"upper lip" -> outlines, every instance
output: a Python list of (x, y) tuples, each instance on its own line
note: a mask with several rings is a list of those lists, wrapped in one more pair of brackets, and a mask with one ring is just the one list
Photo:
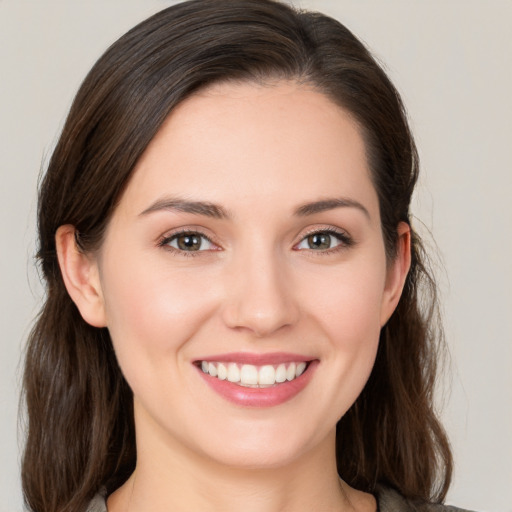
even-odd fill
[(261, 354), (245, 352), (232, 352), (230, 353), (218, 354), (207, 356), (202, 358), (198, 358), (195, 362), (199, 362), (203, 361), (210, 362), (220, 362), (245, 364), (249, 364), (257, 366), (270, 365), (293, 362), (308, 362), (313, 360), (316, 358), (310, 356), (283, 352), (263, 353)]

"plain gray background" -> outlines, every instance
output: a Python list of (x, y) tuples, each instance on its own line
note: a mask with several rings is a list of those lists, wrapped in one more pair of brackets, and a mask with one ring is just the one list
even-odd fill
[[(452, 356), (452, 377), (444, 381), (444, 391), (439, 394), (442, 414), (454, 448), (456, 467), (454, 482), (447, 501), (474, 510), (512, 512), (512, 336), (510, 326), (512, 314), (512, 176), (512, 71), (511, 0), (303, 0), (294, 4), (328, 13), (339, 19), (368, 44), (382, 62), (405, 99), (422, 160), (422, 179), (416, 195), (414, 213), (434, 235), (446, 270), (439, 270), (448, 340)], [(42, 293), (34, 267), (36, 188), (38, 174), (55, 142), (73, 96), (84, 75), (106, 47), (132, 25), (174, 2), (153, 0), (38, 0), (0, 0), (0, 217), (0, 301), (2, 342), (0, 364), (0, 512), (23, 510), (19, 482), (19, 456), (23, 437), (17, 428), (22, 347), (40, 303)], [(419, 220), (414, 225), (425, 233)]]

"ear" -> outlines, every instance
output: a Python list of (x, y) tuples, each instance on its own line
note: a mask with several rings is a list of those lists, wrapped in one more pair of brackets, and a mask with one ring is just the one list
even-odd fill
[(84, 252), (77, 244), (75, 236), (76, 231), (73, 225), (63, 225), (58, 228), (55, 237), (58, 259), (65, 286), (71, 298), (78, 308), (84, 320), (94, 327), (106, 327), (106, 319), (104, 303), (96, 258)]
[(381, 309), (381, 327), (384, 326), (391, 316), (399, 302), (411, 263), (411, 230), (409, 225), (404, 222), (400, 222), (397, 228), (398, 236), (396, 254), (394, 259), (388, 265), (386, 280)]

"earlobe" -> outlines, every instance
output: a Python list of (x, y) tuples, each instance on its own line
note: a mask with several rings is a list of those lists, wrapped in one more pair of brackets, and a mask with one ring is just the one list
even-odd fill
[(384, 326), (391, 316), (397, 306), (400, 299), (411, 264), (411, 228), (406, 222), (400, 222), (397, 228), (398, 236), (397, 247), (395, 259), (391, 262), (388, 267), (381, 311), (381, 326)]
[(71, 298), (76, 305), (85, 321), (95, 327), (106, 327), (106, 318), (103, 297), (96, 258), (82, 251), (77, 245), (75, 235), (75, 227), (71, 225), (63, 225), (58, 228), (55, 237), (58, 259), (65, 286)]

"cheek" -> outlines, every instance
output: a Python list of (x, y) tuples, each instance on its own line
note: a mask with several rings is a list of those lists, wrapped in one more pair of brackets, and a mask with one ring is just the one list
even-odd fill
[(104, 274), (109, 276), (104, 285), (104, 295), (108, 327), (120, 365), (128, 380), (139, 379), (144, 372), (157, 372), (163, 358), (177, 359), (180, 355), (180, 349), (211, 313), (213, 307), (213, 292), (200, 288), (201, 276), (196, 273), (177, 271), (172, 272), (167, 268), (155, 264), (139, 265), (129, 259), (106, 268)]
[(310, 303), (317, 323), (321, 328), (331, 348), (326, 351), (324, 368), (332, 370), (326, 373), (321, 398), (324, 407), (331, 410), (335, 420), (339, 419), (350, 407), (357, 398), (367, 381), (374, 365), (380, 334), (380, 315), (385, 279), (385, 267), (376, 261), (375, 265), (353, 266), (342, 272), (321, 287), (323, 291), (310, 297)]
[(364, 345), (365, 339), (369, 341), (377, 338), (380, 331), (380, 321), (385, 281), (385, 266), (378, 260), (374, 261), (370, 260), (364, 264), (350, 265), (335, 273), (327, 273), (322, 279), (324, 283), (316, 287), (317, 292), (309, 299), (325, 329), (329, 331), (331, 339), (339, 345), (342, 350), (345, 345), (348, 350), (353, 349), (357, 350), (358, 346)]
[[(372, 368), (377, 350), (380, 332), (380, 303), (381, 295), (374, 289), (362, 290), (362, 283), (356, 290), (347, 287), (338, 293), (337, 300), (337, 308), (330, 306), (329, 314), (324, 316), (324, 328), (328, 333), (333, 349), (332, 356), (339, 371), (339, 377), (344, 386), (362, 388)], [(358, 293), (350, 293), (354, 290)]]

